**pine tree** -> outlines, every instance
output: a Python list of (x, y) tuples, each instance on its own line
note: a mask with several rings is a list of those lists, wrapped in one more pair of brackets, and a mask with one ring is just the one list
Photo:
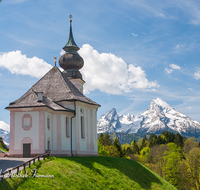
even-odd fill
[(121, 158), (123, 155), (122, 148), (120, 143), (118, 139), (119, 138), (115, 138), (113, 145), (114, 143), (114, 145), (117, 149)]
[(139, 154), (139, 148), (135, 139), (131, 144), (132, 148), (134, 154)]

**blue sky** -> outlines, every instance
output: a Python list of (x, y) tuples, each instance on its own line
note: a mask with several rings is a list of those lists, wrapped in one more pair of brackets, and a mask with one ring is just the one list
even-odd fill
[(168, 103), (177, 110), (189, 116), (195, 120), (200, 121), (200, 1), (196, 0), (139, 0), (102, 0), (86, 1), (50, 0), (46, 1), (42, 0), (3, 0), (0, 4), (0, 120), (9, 124), (9, 111), (4, 109), (11, 102), (17, 99), (22, 95), (35, 83), (54, 65), (53, 56), (61, 57), (62, 49), (67, 42), (69, 33), (69, 15), (73, 14), (72, 22), (75, 41), (80, 48), (79, 54), (85, 59), (85, 65), (81, 71), (86, 82), (84, 86), (86, 95), (101, 105), (98, 114), (98, 118), (113, 107), (121, 114), (137, 114), (145, 111), (153, 99), (159, 97)]

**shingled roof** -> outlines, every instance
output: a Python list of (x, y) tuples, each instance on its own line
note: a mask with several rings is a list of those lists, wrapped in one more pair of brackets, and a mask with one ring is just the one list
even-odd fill
[[(13, 102), (11, 102), (9, 106), (5, 108), (7, 109), (11, 108), (32, 107), (42, 107), (46, 106), (54, 110), (67, 111), (74, 111), (69, 109), (65, 108), (58, 103), (61, 101), (79, 101), (94, 105), (100, 106), (100, 105), (83, 95), (70, 81), (67, 77), (64, 71), (63, 73), (55, 66), (47, 73), (35, 84), (21, 97), (17, 100)], [(38, 102), (38, 98), (37, 94), (39, 93), (43, 93), (43, 97), (44, 97), (42, 102)]]

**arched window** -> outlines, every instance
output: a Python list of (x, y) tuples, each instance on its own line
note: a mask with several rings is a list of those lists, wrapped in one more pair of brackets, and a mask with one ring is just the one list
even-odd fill
[(81, 138), (85, 138), (85, 131), (84, 120), (84, 116), (81, 116)]
[(50, 130), (50, 118), (48, 116), (47, 121), (47, 129)]
[(66, 137), (69, 137), (70, 136), (69, 127), (69, 119), (70, 118), (66, 117)]

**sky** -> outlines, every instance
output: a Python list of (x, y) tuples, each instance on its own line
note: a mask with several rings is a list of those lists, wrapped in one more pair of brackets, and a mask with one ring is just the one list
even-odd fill
[(69, 15), (72, 14), (72, 28), (75, 41), (80, 48), (78, 53), (84, 58), (84, 67), (80, 70), (86, 83), (84, 85), (84, 94), (102, 106), (98, 110), (98, 118), (114, 107), (119, 114), (132, 114), (136, 115), (144, 112), (150, 104), (153, 99), (159, 97), (180, 112), (200, 122), (200, 0), (194, 0), (96, 0), (92, 1), (86, 0), (69, 1), (65, 0), (38, 0), (34, 1), (28, 0), (2, 0), (0, 4), (0, 120), (10, 124), (9, 111), (4, 109), (11, 102), (19, 98), (48, 71), (54, 66), (54, 55), (59, 59), (63, 52), (62, 48), (67, 43), (69, 34)]

